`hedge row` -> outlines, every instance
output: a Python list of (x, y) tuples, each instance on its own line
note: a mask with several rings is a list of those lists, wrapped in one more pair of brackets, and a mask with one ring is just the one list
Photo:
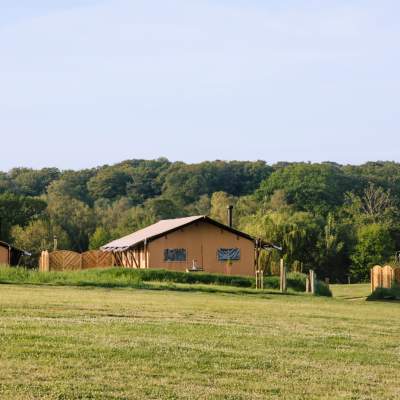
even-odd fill
[[(255, 288), (255, 279), (252, 277), (234, 276), (204, 273), (191, 273), (152, 269), (141, 270), (117, 268), (62, 272), (41, 273), (36, 271), (22, 268), (0, 268), (0, 283), (15, 283), (71, 285), (82, 286), (119, 287), (140, 287), (142, 282), (160, 282), (190, 284), (197, 284), (227, 286), (231, 286), (243, 288)], [(298, 273), (289, 273), (287, 279), (287, 288), (298, 292), (304, 292), (306, 287), (306, 275)], [(264, 278), (264, 285), (266, 289), (279, 289), (279, 277), (275, 276), (269, 276)], [(328, 286), (321, 282), (317, 282), (317, 295), (332, 296)]]

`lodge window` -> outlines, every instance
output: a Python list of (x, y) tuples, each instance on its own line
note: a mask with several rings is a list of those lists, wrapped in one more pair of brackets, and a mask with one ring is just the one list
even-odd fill
[(220, 248), (217, 252), (218, 261), (239, 261), (240, 259), (240, 249), (238, 248)]
[(186, 249), (165, 249), (164, 252), (164, 261), (169, 262), (183, 262), (187, 260), (187, 254)]

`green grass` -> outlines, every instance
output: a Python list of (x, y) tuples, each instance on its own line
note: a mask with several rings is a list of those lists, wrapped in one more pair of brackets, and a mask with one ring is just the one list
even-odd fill
[[(0, 395), (1, 400), (42, 399), (262, 399), (355, 399), (400, 399), (400, 309), (398, 304), (323, 298), (303, 295), (289, 296), (266, 294), (259, 296), (218, 293), (182, 292), (108, 288), (5, 284), (0, 287)], [(252, 290), (244, 288), (231, 288), (235, 290)]]
[(117, 269), (111, 269), (58, 272), (41, 273), (36, 270), (32, 270), (23, 268), (18, 268), (0, 267), (0, 283), (29, 284), (48, 284), (60, 286), (82, 286), (105, 287), (121, 287), (140, 288), (143, 283), (138, 275), (130, 272), (133, 270)]
[(371, 293), (371, 284), (352, 284), (348, 285), (338, 284), (336, 285), (330, 285), (330, 288), (334, 297), (339, 298), (353, 300), (365, 300)]

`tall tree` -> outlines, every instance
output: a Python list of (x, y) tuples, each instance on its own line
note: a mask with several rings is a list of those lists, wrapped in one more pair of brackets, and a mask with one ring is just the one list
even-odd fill
[(80, 251), (85, 251), (88, 249), (89, 239), (95, 230), (95, 220), (93, 211), (89, 206), (82, 202), (73, 198), (54, 195), (48, 195), (48, 206), (47, 210), (51, 223), (61, 228), (68, 236), (73, 250)]
[(351, 267), (351, 274), (355, 281), (368, 281), (370, 276), (370, 270), (373, 266), (378, 264), (380, 265), (384, 264), (394, 257), (395, 248), (393, 239), (387, 226), (380, 224), (372, 224), (363, 226), (358, 229), (357, 236), (357, 244), (351, 257), (352, 264)]
[(33, 220), (26, 227), (14, 226), (12, 230), (12, 236), (14, 240), (14, 244), (19, 248), (29, 251), (32, 255), (30, 258), (25, 260), (26, 264), (31, 267), (37, 267), (41, 251), (48, 250), (52, 250), (54, 246), (54, 239), (57, 238), (58, 246), (59, 249), (69, 249), (71, 246), (68, 236), (59, 226), (53, 226), (47, 219)]
[(313, 164), (297, 163), (277, 170), (266, 180), (262, 184), (257, 194), (260, 201), (269, 201), (272, 195), (278, 190), (284, 190), (287, 202), (295, 207), (298, 211), (304, 211), (327, 215), (331, 211), (344, 203), (344, 194), (352, 188), (352, 180), (343, 173), (340, 168), (330, 164)]
[(95, 176), (91, 178), (87, 185), (90, 194), (93, 199), (98, 199), (102, 198), (113, 199), (119, 198), (127, 195), (127, 186), (133, 182), (132, 176), (130, 174), (128, 170), (113, 168), (114, 167), (109, 167), (100, 170)]
[(56, 196), (76, 199), (88, 205), (92, 206), (93, 202), (88, 190), (87, 186), (89, 180), (95, 175), (95, 170), (81, 170), (77, 171), (65, 171), (61, 174), (60, 179), (55, 181), (50, 184), (47, 191), (50, 196)]
[[(211, 198), (211, 218), (212, 218), (224, 224), (228, 224), (227, 215), (227, 208), (230, 206), (235, 206), (237, 202), (236, 198), (224, 192), (214, 192)], [(237, 226), (237, 219), (233, 219), (234, 225)]]
[(34, 220), (40, 217), (46, 208), (46, 203), (42, 200), (28, 197), (24, 197), (9, 193), (0, 195), (0, 240), (7, 241), (11, 241), (11, 229), (15, 224), (23, 227), (29, 224), (29, 222)]
[(57, 180), (60, 176), (60, 171), (55, 168), (45, 168), (40, 170), (36, 170), (24, 168), (18, 168), (11, 170), (9, 174), (14, 183), (16, 192), (21, 195), (28, 196), (39, 196), (44, 194), (51, 183)]

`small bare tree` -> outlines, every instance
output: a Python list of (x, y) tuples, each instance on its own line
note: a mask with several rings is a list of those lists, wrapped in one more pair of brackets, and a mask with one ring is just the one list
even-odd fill
[(389, 211), (393, 208), (393, 202), (390, 190), (386, 191), (382, 187), (377, 187), (371, 183), (364, 191), (361, 203), (361, 208), (363, 212), (371, 218), (373, 222), (377, 222)]

